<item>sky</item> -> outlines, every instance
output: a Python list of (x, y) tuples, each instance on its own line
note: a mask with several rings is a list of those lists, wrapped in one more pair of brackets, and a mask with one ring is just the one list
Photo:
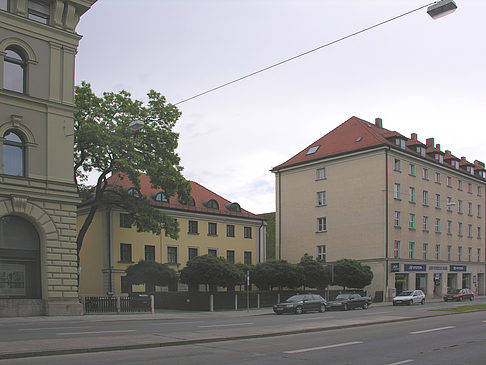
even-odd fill
[[(383, 119), (383, 127), (408, 136), (416, 132), (421, 142), (433, 136), (443, 151), (448, 149), (456, 156), (485, 162), (486, 82), (486, 0), (456, 0), (458, 8), (453, 14), (434, 20), (427, 15), (426, 8), (192, 100), (177, 105), (182, 114), (174, 129), (180, 134), (178, 151), (186, 179), (195, 181), (255, 214), (275, 211), (275, 178), (271, 169), (287, 160), (354, 115), (372, 123), (378, 117)], [(141, 0), (99, 0), (81, 19), (76, 31), (82, 35), (76, 61), (76, 85), (87, 80), (95, 92), (128, 90), (135, 99), (146, 100), (146, 93), (151, 89), (158, 91), (173, 104), (261, 69), (428, 4), (428, 1), (406, 0)]]

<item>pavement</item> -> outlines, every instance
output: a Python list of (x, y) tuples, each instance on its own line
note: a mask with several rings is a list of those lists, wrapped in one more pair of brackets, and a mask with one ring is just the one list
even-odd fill
[[(124, 335), (77, 337), (54, 339), (47, 339), (4, 341), (0, 342), (0, 359), (8, 359), (43, 356), (123, 350), (173, 346), (226, 341), (324, 331), (333, 329), (412, 320), (422, 318), (448, 315), (452, 312), (422, 311), (391, 313), (385, 312), (371, 316), (354, 316), (347, 318), (330, 318), (324, 322), (282, 321), (282, 325), (277, 328), (273, 326), (265, 326), (215, 328), (191, 332), (140, 334), (133, 336)], [(35, 326), (42, 323), (67, 322), (71, 325), (96, 322), (142, 320), (153, 321), (198, 319), (250, 317), (266, 315), (273, 315), (272, 308), (266, 308), (249, 310), (205, 312), (166, 310), (158, 310), (153, 314), (127, 314), (87, 315), (76, 317), (30, 317), (0, 318), (0, 326), (27, 323)], [(384, 307), (392, 305), (388, 303), (373, 303), (372, 307)], [(441, 302), (441, 299), (430, 299), (428, 303)], [(478, 297), (477, 300), (486, 299), (486, 297)]]

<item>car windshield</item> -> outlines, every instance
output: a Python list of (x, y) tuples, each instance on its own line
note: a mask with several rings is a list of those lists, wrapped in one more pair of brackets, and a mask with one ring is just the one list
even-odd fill
[(336, 301), (337, 300), (349, 299), (351, 295), (352, 294), (340, 294), (336, 297)]
[(285, 301), (287, 302), (297, 302), (301, 301), (306, 298), (305, 297), (304, 295), (295, 295), (291, 297), (290, 297)]
[(413, 293), (413, 291), (403, 291), (403, 292), (398, 295), (400, 296), (411, 296)]
[(450, 294), (457, 294), (461, 292), (461, 290), (459, 289), (451, 289), (447, 292)]

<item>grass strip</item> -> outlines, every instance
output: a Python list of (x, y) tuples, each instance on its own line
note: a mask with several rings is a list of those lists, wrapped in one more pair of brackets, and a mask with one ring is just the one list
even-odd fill
[(476, 305), (467, 305), (455, 307), (436, 309), (432, 310), (434, 311), (455, 312), (477, 311), (481, 311), (486, 310), (486, 304), (478, 304)]

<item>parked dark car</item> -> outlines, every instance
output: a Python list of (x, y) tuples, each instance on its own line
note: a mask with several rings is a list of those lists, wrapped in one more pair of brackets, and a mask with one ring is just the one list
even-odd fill
[(297, 295), (294, 295), (282, 302), (273, 306), (273, 311), (277, 314), (288, 313), (292, 313), (301, 314), (308, 311), (314, 311), (325, 312), (327, 303), (326, 300), (319, 295), (315, 294), (301, 294)]
[(454, 301), (454, 300), (458, 301), (462, 301), (468, 299), (472, 301), (474, 298), (474, 294), (472, 290), (468, 289), (455, 289), (444, 295), (443, 299), (447, 302), (448, 301)]
[(339, 294), (334, 301), (328, 302), (328, 309), (341, 309), (345, 310), (357, 308), (367, 309), (371, 303), (371, 297), (363, 297), (359, 294), (350, 294)]

